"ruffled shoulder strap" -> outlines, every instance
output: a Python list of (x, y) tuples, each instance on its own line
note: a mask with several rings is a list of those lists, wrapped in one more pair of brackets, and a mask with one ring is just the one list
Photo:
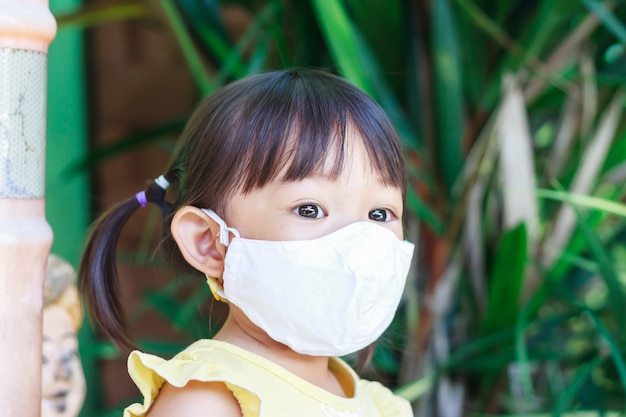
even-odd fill
[(189, 381), (210, 382), (223, 382), (239, 402), (244, 417), (258, 417), (260, 408), (260, 399), (251, 391), (242, 386), (241, 379), (236, 375), (229, 375), (229, 372), (222, 372), (225, 366), (219, 366), (218, 363), (224, 364), (219, 357), (212, 359), (207, 358), (212, 351), (211, 347), (195, 343), (172, 359), (166, 360), (157, 356), (137, 351), (132, 352), (128, 359), (128, 373), (139, 389), (144, 399), (143, 403), (135, 403), (126, 408), (124, 412), (124, 417), (138, 417), (145, 416), (165, 382), (179, 388), (184, 387)]
[(382, 417), (413, 417), (414, 415), (410, 403), (406, 400), (394, 394), (387, 388), (378, 382), (363, 380), (358, 380), (359, 388), (368, 392), (379, 411)]

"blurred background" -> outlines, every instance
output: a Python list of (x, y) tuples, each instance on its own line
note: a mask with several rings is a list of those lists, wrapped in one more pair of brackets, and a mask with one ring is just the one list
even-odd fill
[[(187, 117), (201, 99), (225, 83), (261, 71), (292, 67), (319, 67), (338, 73), (369, 93), (387, 111), (401, 136), (410, 173), (406, 221), (408, 238), (418, 244), (418, 253), (397, 318), (378, 344), (366, 377), (381, 381), (412, 401), (417, 415), (447, 417), (497, 415), (561, 414), (592, 415), (626, 410), (626, 306), (623, 288), (626, 280), (626, 125), (624, 119), (626, 68), (626, 3), (622, 1), (581, 0), (132, 0), (50, 0), (60, 28), (49, 52), (47, 218), (55, 233), (53, 251), (77, 265), (89, 224), (103, 210), (143, 189), (147, 181), (161, 174)], [(213, 302), (201, 276), (178, 276), (154, 252), (160, 233), (160, 213), (152, 207), (135, 214), (118, 246), (124, 298), (132, 333), (141, 349), (169, 357), (193, 340), (214, 334), (225, 314), (223, 306)], [(126, 373), (125, 357), (85, 322), (80, 335), (80, 351), (87, 376), (88, 393), (82, 416), (115, 416), (140, 397)]]

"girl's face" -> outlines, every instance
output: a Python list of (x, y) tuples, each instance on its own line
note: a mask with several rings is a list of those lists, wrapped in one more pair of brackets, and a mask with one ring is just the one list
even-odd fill
[[(399, 239), (403, 238), (402, 221), (403, 201), (401, 189), (383, 184), (372, 167), (360, 138), (348, 128), (346, 140), (345, 158), (343, 171), (337, 178), (332, 180), (323, 175), (311, 176), (300, 181), (286, 182), (277, 179), (265, 186), (245, 194), (235, 194), (226, 208), (225, 220), (228, 225), (237, 229), (243, 238), (262, 240), (307, 240), (324, 236), (354, 222), (363, 221), (374, 222), (394, 232)], [(329, 171), (334, 162), (331, 154), (324, 170)]]
[(73, 417), (77, 416), (82, 406), (85, 394), (85, 380), (80, 360), (78, 356), (76, 332), (70, 316), (62, 307), (51, 305), (43, 310), (43, 349), (42, 372), (42, 398), (41, 417)]

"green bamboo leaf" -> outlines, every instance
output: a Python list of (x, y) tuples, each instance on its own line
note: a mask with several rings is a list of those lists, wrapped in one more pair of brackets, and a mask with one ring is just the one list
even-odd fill
[[(493, 5), (496, 10), (491, 13), (497, 21), (501, 24), (511, 20), (508, 20), (511, 14), (515, 12), (519, 15), (519, 10), (516, 10), (516, 2), (512, 1), (505, 2), (498, 2)], [(515, 20), (521, 20), (517, 15)]]
[(589, 309), (586, 309), (586, 314), (591, 318), (599, 333), (608, 345), (611, 357), (615, 365), (623, 390), (626, 391), (626, 363), (619, 346), (615, 339), (599, 318)]
[(519, 371), (519, 377), (523, 395), (527, 398), (530, 399), (534, 397), (534, 390), (532, 382), (530, 367), (530, 361), (527, 343), (526, 342), (525, 333), (528, 325), (530, 309), (530, 304), (525, 304), (517, 318), (515, 326), (515, 341), (516, 361)]
[[(239, 78), (260, 71), (267, 55), (267, 45), (270, 32), (265, 29), (269, 22), (276, 14), (278, 7), (273, 3), (271, 3), (258, 13), (255, 17), (253, 21), (234, 47), (231, 47), (227, 54), (223, 56), (222, 64), (217, 74), (213, 77), (211, 90), (213, 90), (224, 84), (232, 77)], [(257, 45), (253, 51), (250, 63), (244, 64), (242, 60), (243, 56), (256, 40)]]
[(593, 371), (601, 365), (604, 360), (604, 358), (600, 356), (596, 356), (593, 360), (582, 364), (576, 371), (572, 380), (567, 387), (559, 396), (556, 401), (553, 408), (552, 413), (553, 416), (561, 416), (567, 409), (582, 387), (586, 380), (590, 378)]
[[(446, 363), (442, 365), (441, 370), (447, 370), (454, 371), (465, 364), (472, 363), (476, 360), (482, 360), (492, 355), (494, 351), (503, 347), (510, 346), (513, 342), (516, 344), (512, 359), (518, 362), (523, 361), (530, 362), (530, 355), (523, 337), (525, 330), (528, 326), (529, 308), (523, 308), (520, 312), (515, 328), (508, 327), (493, 333), (484, 335), (473, 340), (468, 340), (454, 351)], [(564, 324), (580, 314), (579, 309), (563, 313), (546, 315), (545, 317), (537, 318), (530, 323), (536, 328), (542, 328), (544, 329), (555, 328)], [(562, 353), (569, 355), (566, 351)], [(519, 354), (522, 349), (522, 355)]]
[(74, 12), (61, 14), (55, 14), (55, 19), (57, 23), (59, 30), (74, 28), (84, 29), (109, 23), (149, 17), (150, 8), (143, 2), (138, 1), (121, 4), (104, 4), (93, 6), (86, 6)]
[(518, 316), (521, 291), (523, 285), (528, 257), (528, 245), (526, 225), (521, 223), (516, 227), (510, 230), (503, 235), (494, 257), (493, 269), (490, 274), (487, 309), (483, 324), (483, 330), (486, 335), (514, 325)]
[(461, 54), (463, 73), (463, 86), (465, 90), (466, 107), (470, 108), (480, 108), (484, 98), (486, 85), (491, 84), (499, 85), (499, 80), (485, 75), (490, 73), (490, 65), (491, 63), (489, 59), (491, 45), (486, 34), (479, 30), (465, 13), (457, 15), (457, 24), (458, 34), (460, 41), (460, 49), (462, 50), (471, 48), (471, 54)]
[[(275, 52), (279, 57), (281, 67), (288, 68), (299, 66), (295, 62), (294, 55), (292, 43), (293, 39), (289, 39), (292, 35), (285, 27), (284, 16), (282, 20), (277, 18), (269, 20), (267, 29), (269, 36), (273, 41), (272, 47), (275, 48)], [(299, 16), (299, 21), (292, 23), (299, 26), (303, 19), (302, 13), (304, 14), (308, 27), (316, 27), (317, 22), (311, 20), (311, 14), (310, 5), (307, 7), (297, 8)], [(269, 7), (279, 11), (285, 12), (285, 2), (282, 0), (270, 0)], [(311, 61), (304, 59), (304, 66), (311, 66)], [(319, 51), (319, 45), (317, 48), (311, 48), (311, 52)], [(316, 29), (314, 37), (319, 40)], [(303, 48), (303, 45), (298, 44), (296, 48)], [(304, 34), (304, 38), (310, 36), (310, 34)], [(293, 35), (295, 39), (297, 35)], [(320, 45), (322, 44), (320, 39)], [(307, 30), (302, 28), (299, 29)]]
[[(563, 251), (553, 255), (557, 260), (546, 273), (546, 277), (538, 290), (533, 296), (531, 301), (532, 305), (531, 311), (534, 315), (538, 310), (550, 296), (556, 286), (562, 283), (571, 269), (571, 256), (587, 256), (589, 245), (587, 239), (580, 230), (575, 230), (574, 234)], [(590, 228), (594, 228), (598, 227), (606, 220), (609, 215), (605, 212), (600, 210), (594, 210), (589, 213), (586, 218), (586, 222)], [(604, 199), (609, 201), (619, 199), (621, 195), (618, 190), (609, 190)], [(565, 258), (561, 255), (565, 253)]]
[[(406, 30), (409, 20), (405, 18), (407, 6), (402, 2), (382, 2), (378, 0), (344, 0), (347, 10), (364, 41), (380, 66), (380, 72), (400, 102), (405, 102), (411, 91), (406, 88), (406, 81), (405, 74), (409, 58), (408, 54), (398, 52), (407, 50), (407, 44), (410, 40)], [(395, 46), (391, 49), (389, 45)]]
[(604, 25), (622, 44), (626, 44), (626, 26), (608, 9), (604, 3), (597, 0), (581, 0), (584, 5), (601, 20)]
[(625, 75), (619, 73), (601, 72), (596, 75), (596, 80), (599, 86), (621, 87), (626, 84), (626, 75)]
[(502, 27), (481, 9), (476, 3), (471, 0), (455, 0), (460, 7), (469, 17), (475, 24), (479, 28), (486, 33), (499, 44), (504, 46), (512, 52), (518, 54), (522, 52), (519, 46)]
[(386, 83), (378, 64), (375, 58), (359, 34), (357, 32), (356, 37), (358, 50), (360, 54), (362, 64), (362, 68), (368, 68), (367, 74), (372, 86), (374, 92), (374, 97), (385, 111), (391, 120), (397, 130), (406, 150), (412, 150), (420, 154), (424, 154), (419, 141), (401, 106)]
[(602, 364), (604, 358), (600, 356), (596, 356), (593, 360), (582, 364), (576, 371), (571, 381), (565, 390), (560, 394), (555, 403), (552, 414), (555, 417), (562, 416), (582, 387), (582, 386), (590, 377), (592, 372)]
[(626, 204), (624, 204), (593, 196), (572, 193), (564, 191), (559, 191), (543, 189), (537, 189), (537, 197), (547, 199), (556, 200), (583, 207), (595, 209), (607, 213), (619, 216), (626, 217)]
[(397, 130), (405, 148), (421, 153), (416, 136), (400, 105), (387, 85), (375, 58), (356, 27), (351, 22), (340, 0), (313, 0), (313, 5), (325, 39), (337, 66), (344, 77), (363, 90), (376, 100), (386, 112)]
[(356, 32), (340, 0), (312, 0), (313, 7), (322, 31), (334, 60), (344, 77), (369, 94), (375, 96), (372, 86), (365, 72), (361, 62)]
[(191, 72), (202, 95), (205, 96), (211, 93), (213, 89), (208, 74), (201, 57), (192, 39), (188, 29), (173, 0), (160, 0), (161, 6), (170, 24)]
[(431, 47), (434, 57), (433, 65), (434, 81), (433, 89), (434, 95), (437, 143), (436, 152), (436, 160), (449, 194), (461, 170), (463, 158), (462, 139), (464, 123), (463, 112), (463, 104), (462, 81), (460, 65), (460, 52), (453, 13), (448, 0), (435, 0), (433, 3), (431, 21)]
[[(236, 44), (232, 45), (225, 35), (221, 24), (214, 28), (203, 19), (203, 13), (196, 10), (199, 6), (195, 0), (185, 0), (183, 4), (186, 12), (200, 38), (204, 48), (217, 58), (220, 64), (219, 69), (210, 82), (209, 92), (213, 91), (223, 85), (231, 79), (237, 79), (261, 71), (267, 58), (268, 50), (268, 40), (270, 36), (277, 36), (273, 24), (268, 31), (268, 27), (280, 8), (280, 4), (276, 1), (269, 2), (264, 8), (254, 15), (252, 22), (247, 28), (245, 32), (239, 39)], [(252, 53), (248, 64), (243, 62), (244, 55), (252, 49)], [(209, 20), (220, 19), (216, 16), (212, 16)], [(251, 47), (256, 41), (256, 47)]]
[(547, 58), (541, 63), (540, 68), (537, 68), (539, 76), (532, 79), (525, 89), (525, 97), (527, 102), (531, 102), (545, 90), (546, 85), (552, 84), (567, 92), (567, 84), (562, 75), (563, 70), (574, 61), (576, 57), (580, 52), (581, 47), (592, 35), (599, 25), (598, 19), (594, 16), (589, 14), (579, 21), (574, 28), (567, 33), (563, 34), (558, 34), (559, 44), (550, 50)]
[[(220, 15), (220, 10), (214, 2), (208, 2), (193, 0), (177, 0), (177, 3), (185, 17), (196, 34), (200, 44), (216, 58), (222, 65), (232, 53), (233, 46), (228, 36)], [(237, 79), (245, 76), (245, 70), (243, 65), (239, 61), (238, 65), (231, 63), (231, 71)]]
[[(505, 348), (490, 352), (487, 352), (468, 361), (457, 364), (453, 370), (459, 373), (471, 373), (482, 374), (483, 379), (491, 373), (491, 376), (500, 374), (502, 370), (510, 366), (516, 359), (516, 353), (512, 347)], [(573, 354), (562, 349), (547, 350), (545, 349), (535, 349), (529, 351), (529, 359), (536, 363), (551, 362), (573, 363), (583, 361), (587, 359), (590, 352), (586, 351), (582, 354)]]
[(204, 41), (213, 49), (225, 46), (227, 51), (230, 43), (228, 34), (221, 17), (221, 13), (220, 2), (216, 0), (176, 0), (176, 3), (194, 31), (198, 33), (199, 37)]
[[(466, 372), (476, 372), (482, 374), (488, 374), (494, 371), (497, 375), (505, 368), (509, 366), (516, 361), (517, 357), (513, 346), (509, 346), (503, 347), (499, 347), (497, 350), (484, 352), (466, 361), (456, 363), (454, 368), (446, 368), (452, 371), (461, 373)], [(556, 362), (571, 363), (584, 360), (588, 357), (590, 351), (585, 351), (581, 353), (574, 353), (561, 349), (554, 349), (548, 350), (544, 348), (537, 348), (529, 350), (529, 360), (536, 362)]]
[(395, 390), (395, 394), (411, 402), (417, 400), (431, 389), (434, 383), (435, 379), (435, 374), (430, 374), (411, 383), (405, 385)]
[(597, 262), (592, 261), (586, 258), (572, 254), (568, 252), (563, 252), (561, 255), (561, 261), (566, 262), (580, 270), (586, 271), (592, 274), (598, 274), (600, 271)]
[(515, 62), (520, 62), (523, 56), (532, 57), (524, 51), (520, 44), (501, 26), (503, 25), (495, 20), (488, 14), (475, 2), (471, 0), (456, 0), (456, 2), (472, 24), (482, 32), (486, 34), (491, 41), (505, 49), (507, 53), (502, 58), (496, 62), (495, 67), (491, 74), (484, 74), (494, 81), (488, 83), (483, 89), (480, 99), (479, 107), (485, 109), (492, 109), (497, 103), (501, 86), (500, 82), (501, 76), (505, 71), (517, 71), (519, 65), (515, 65)]
[(625, 294), (617, 272), (610, 258), (610, 255), (604, 244), (590, 226), (578, 208), (573, 205), (573, 209), (576, 215), (578, 226), (588, 243), (590, 252), (598, 264), (602, 278), (603, 278), (608, 290), (608, 294), (612, 307), (612, 312), (622, 332), (626, 332), (626, 313)]
[[(580, 162), (577, 167), (570, 189), (573, 194), (590, 194), (597, 180), (602, 167), (620, 124), (623, 111), (623, 104), (626, 91), (618, 90), (603, 113), (592, 138), (585, 149)], [(545, 253), (543, 261), (544, 265), (553, 265), (557, 254), (564, 249), (571, 238), (576, 222), (576, 217), (570, 206), (564, 206), (559, 212), (549, 235), (544, 243)]]
[(260, 40), (248, 62), (246, 68), (246, 75), (256, 74), (261, 72), (265, 66), (268, 57), (269, 47), (269, 40), (265, 38), (260, 39)]
[(482, 336), (474, 340), (469, 340), (457, 348), (451, 355), (446, 363), (441, 368), (445, 370), (455, 370), (459, 365), (468, 361), (472, 361), (474, 358), (479, 357), (487, 352), (492, 352), (496, 347), (509, 344), (513, 341), (514, 336), (514, 332), (512, 328), (507, 328)]
[(554, 35), (554, 31), (562, 21), (561, 6), (564, 2), (561, 0), (548, 0), (540, 2), (535, 19), (533, 19), (525, 30), (531, 35), (527, 43), (528, 46), (524, 55), (525, 60), (531, 57), (541, 56), (546, 49)]
[[(607, 174), (611, 171), (621, 166), (626, 162), (625, 158), (626, 152), (626, 131), (622, 128), (618, 134), (614, 143), (609, 152), (607, 156), (604, 164), (601, 171), (603, 174)], [(626, 85), (626, 79), (625, 77), (621, 85)]]
[(506, 67), (512, 70), (535, 60), (549, 50), (555, 40), (562, 36), (559, 27), (563, 22), (562, 14), (572, 12), (565, 8), (572, 3), (567, 0), (544, 0), (539, 3), (536, 11), (529, 22), (524, 22), (523, 28), (527, 32), (518, 38), (527, 39), (523, 44), (527, 45), (521, 60), (517, 57), (508, 57), (509, 63)]

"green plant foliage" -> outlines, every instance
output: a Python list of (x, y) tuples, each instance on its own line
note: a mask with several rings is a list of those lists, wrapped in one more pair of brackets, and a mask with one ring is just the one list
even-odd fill
[(513, 326), (516, 321), (519, 309), (520, 296), (523, 286), (528, 258), (528, 239), (525, 225), (522, 223), (504, 234), (494, 256), (492, 275), (489, 280), (490, 284), (485, 318), (483, 327), (486, 334), (491, 334), (509, 327)]
[(433, 58), (434, 89), (435, 122), (437, 138), (437, 154), (439, 158), (438, 163), (442, 177), (449, 191), (455, 182), (461, 169), (463, 156), (462, 144), (463, 126), (463, 108), (461, 62), (459, 43), (453, 11), (449, 0), (435, 0), (432, 5), (431, 18), (431, 47)]

